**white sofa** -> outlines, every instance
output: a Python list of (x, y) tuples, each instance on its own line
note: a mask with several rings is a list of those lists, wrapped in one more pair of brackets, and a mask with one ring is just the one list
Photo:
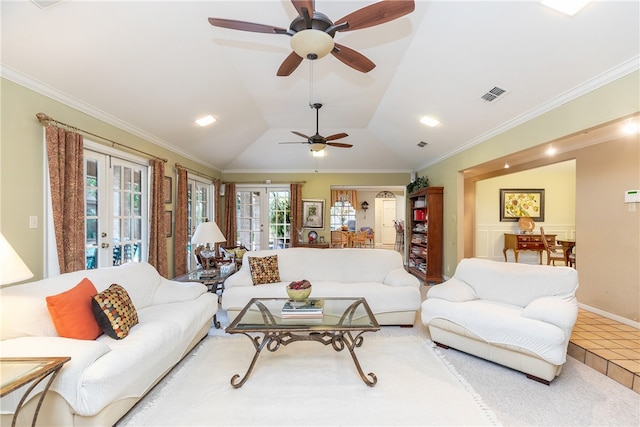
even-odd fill
[(454, 276), (449, 280), (430, 289), (422, 305), (421, 320), (429, 329), (432, 340), (441, 346), (454, 348), (526, 373), (529, 378), (548, 384), (559, 374), (564, 363), (571, 332), (577, 319), (578, 307), (575, 295), (578, 285), (577, 271), (572, 268), (499, 262), (479, 259), (462, 259), (457, 267)]
[[(311, 298), (332, 297), (364, 297), (380, 325), (414, 325), (421, 300), (419, 280), (404, 269), (401, 255), (395, 251), (383, 249), (335, 249), (291, 248), (278, 250), (264, 250), (247, 252), (240, 270), (225, 281), (225, 288), (222, 298), (222, 308), (226, 311), (232, 321), (242, 308), (253, 298), (287, 298), (285, 286), (292, 281), (306, 279), (312, 283)], [(276, 283), (253, 285), (248, 257), (263, 257), (271, 255), (278, 255), (278, 267), (281, 281)]]
[[(199, 283), (182, 283), (162, 278), (149, 263), (129, 263), (121, 266), (74, 272), (55, 277), (2, 289), (0, 293), (1, 339), (0, 356), (7, 357), (70, 356), (71, 360), (64, 365), (46, 395), (38, 417), (38, 425), (55, 426), (111, 426), (119, 419), (190, 351), (207, 333), (218, 308), (217, 296), (207, 292), (207, 287)], [(104, 334), (94, 340), (63, 338), (58, 335), (47, 307), (45, 296), (58, 294), (74, 287), (87, 276), (99, 293), (115, 283), (125, 288), (136, 308), (139, 321), (124, 339), (116, 340)], [(2, 425), (10, 425), (13, 412), (22, 391), (18, 390), (2, 398)], [(19, 415), (19, 425), (29, 425), (37, 399), (31, 398)], [(42, 390), (42, 384), (35, 390)]]

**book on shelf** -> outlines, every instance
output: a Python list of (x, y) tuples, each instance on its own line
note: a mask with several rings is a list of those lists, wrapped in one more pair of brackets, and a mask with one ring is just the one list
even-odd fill
[(295, 318), (305, 317), (310, 318), (323, 316), (324, 300), (320, 299), (308, 299), (302, 304), (289, 300), (285, 302), (281, 311), (282, 317), (297, 317)]

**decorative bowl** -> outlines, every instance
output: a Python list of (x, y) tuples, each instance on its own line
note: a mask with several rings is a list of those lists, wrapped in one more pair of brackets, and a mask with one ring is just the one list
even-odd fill
[(291, 300), (296, 301), (302, 301), (306, 300), (309, 296), (312, 289), (310, 281), (305, 280), (295, 281), (286, 286), (286, 290), (287, 294)]

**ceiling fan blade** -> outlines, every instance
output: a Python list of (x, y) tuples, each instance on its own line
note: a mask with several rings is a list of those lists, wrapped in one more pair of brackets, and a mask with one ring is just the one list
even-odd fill
[(351, 67), (359, 71), (366, 73), (372, 70), (376, 65), (370, 60), (363, 55), (356, 51), (345, 46), (336, 43), (334, 46), (335, 48), (331, 53), (338, 59), (342, 62)]
[(308, 144), (307, 142), (303, 142), (297, 141), (299, 142), (279, 142), (279, 144)]
[(287, 29), (262, 24), (219, 18), (208, 18), (209, 23), (213, 26), (237, 30), (253, 32), (275, 34), (287, 34)]
[(347, 137), (348, 137), (348, 134), (344, 133), (340, 133), (332, 135), (325, 137), (326, 141), (330, 141), (340, 139)]
[(296, 131), (291, 131), (292, 133), (304, 138), (308, 140), (309, 138), (310, 140), (310, 137), (306, 135)]
[(287, 58), (283, 62), (279, 68), (277, 72), (277, 76), (289, 76), (299, 65), (302, 62), (303, 58), (299, 56), (294, 52), (291, 52)]
[(349, 24), (348, 28), (339, 30), (342, 32), (356, 30), (374, 26), (391, 21), (412, 12), (416, 8), (413, 0), (383, 0), (357, 10), (335, 22), (335, 26), (346, 22)]
[(315, 10), (315, 1), (313, 0), (291, 0), (292, 3), (296, 10), (300, 16), (304, 17), (303, 10), (301, 9), (306, 8), (310, 17), (312, 17)]
[(345, 148), (350, 148), (354, 146), (351, 144), (341, 143), (331, 142), (327, 142), (327, 145), (336, 147)]

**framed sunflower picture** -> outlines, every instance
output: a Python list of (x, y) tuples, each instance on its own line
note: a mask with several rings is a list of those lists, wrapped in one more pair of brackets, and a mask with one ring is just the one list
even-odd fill
[(522, 217), (530, 217), (536, 222), (544, 222), (544, 217), (545, 205), (544, 201), (545, 189), (500, 189), (500, 222), (517, 222)]

